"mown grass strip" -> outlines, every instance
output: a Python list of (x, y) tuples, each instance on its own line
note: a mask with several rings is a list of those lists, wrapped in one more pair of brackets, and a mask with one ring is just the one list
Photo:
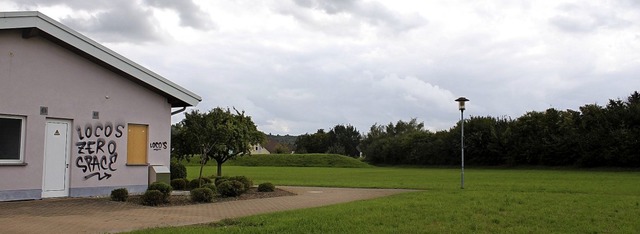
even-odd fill
[(240, 157), (228, 161), (228, 166), (256, 166), (263, 167), (267, 166), (272, 167), (326, 167), (349, 168), (368, 168), (373, 166), (354, 158), (335, 154), (266, 154), (264, 155), (252, 155)]
[(464, 172), (466, 177), (465, 190), (459, 189), (459, 169), (381, 168), (293, 168), (271, 167), (244, 167), (228, 166), (222, 170), (226, 175), (246, 175), (257, 181), (268, 181), (282, 185), (400, 188), (427, 189), (422, 192), (402, 194), (383, 198), (324, 207), (275, 213), (228, 220), (224, 222), (207, 225), (144, 230), (138, 233), (442, 233), (640, 233), (640, 222), (636, 221), (640, 214), (640, 172), (608, 172), (586, 171), (538, 170), (468, 169)]
[[(372, 166), (360, 160), (342, 155), (332, 154), (266, 154), (262, 155), (252, 155), (242, 156), (225, 162), (224, 166), (241, 166), (274, 167), (324, 167), (347, 168), (370, 168)], [(184, 160), (180, 162), (186, 166), (199, 166), (200, 158), (199, 156), (195, 156), (188, 161)], [(209, 161), (206, 165), (215, 166), (217, 162), (213, 161)]]
[(637, 233), (640, 227), (637, 221), (640, 210), (634, 203), (637, 197), (623, 196), (572, 194), (548, 194), (542, 197), (537, 193), (518, 193), (508, 194), (486, 191), (464, 191), (432, 192), (423, 192), (402, 194), (384, 198), (319, 208), (282, 212), (230, 220), (214, 224), (149, 230), (141, 233)]
[[(372, 188), (401, 188), (431, 190), (439, 190), (460, 189), (460, 170), (443, 168), (406, 168), (384, 167), (360, 168), (332, 168), (310, 167), (306, 168), (294, 167), (255, 167), (223, 166), (223, 174), (228, 176), (243, 175), (253, 179), (255, 183), (270, 182), (278, 185), (337, 187)], [(575, 171), (553, 170), (521, 170), (499, 169), (475, 169), (467, 168), (465, 172), (465, 190), (482, 190), (512, 192), (545, 192), (568, 193), (600, 194), (640, 195), (640, 172)], [(190, 166), (187, 167), (189, 179), (197, 178), (199, 167)], [(215, 174), (215, 167), (207, 166), (203, 174), (208, 176)]]

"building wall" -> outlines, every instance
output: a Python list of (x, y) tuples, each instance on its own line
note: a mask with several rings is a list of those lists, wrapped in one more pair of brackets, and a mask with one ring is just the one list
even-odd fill
[[(24, 159), (25, 165), (0, 165), (0, 200), (31, 199), (40, 198), (42, 186), (45, 131), (45, 125), (48, 118), (71, 120), (73, 127), (71, 134), (71, 154), (69, 162), (70, 177), (69, 192), (70, 196), (108, 195), (113, 188), (126, 187), (132, 192), (143, 192), (148, 183), (148, 166), (127, 165), (127, 124), (141, 124), (148, 125), (148, 153), (147, 158), (149, 165), (169, 165), (170, 133), (170, 116), (171, 108), (166, 98), (78, 55), (46, 39), (39, 37), (23, 39), (19, 30), (0, 30), (0, 115), (26, 116), (26, 135)], [(79, 151), (77, 142), (98, 141), (98, 137), (108, 143), (113, 140), (117, 157), (113, 158), (109, 153), (90, 154), (86, 151)], [(99, 161), (104, 155), (108, 165), (98, 166), (87, 164), (88, 159), (95, 155)], [(48, 107), (48, 115), (40, 115), (40, 107)], [(113, 132), (108, 138), (103, 131), (111, 126)], [(99, 119), (93, 119), (93, 111), (99, 112)], [(103, 132), (99, 137), (94, 134), (96, 130)], [(99, 171), (99, 175), (86, 177)]]

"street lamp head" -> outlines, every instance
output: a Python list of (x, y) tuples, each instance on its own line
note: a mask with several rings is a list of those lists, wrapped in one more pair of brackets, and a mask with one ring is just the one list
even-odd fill
[(457, 101), (459, 104), (459, 110), (463, 111), (464, 109), (465, 111), (465, 102), (469, 101), (470, 100), (464, 97), (459, 97), (459, 98), (454, 101)]

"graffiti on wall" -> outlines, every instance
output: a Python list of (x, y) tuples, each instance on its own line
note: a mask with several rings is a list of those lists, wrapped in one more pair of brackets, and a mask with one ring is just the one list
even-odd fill
[(167, 149), (168, 145), (169, 144), (165, 141), (163, 142), (154, 142), (150, 143), (150, 148), (154, 150), (154, 151), (158, 151), (162, 150)]
[(111, 173), (117, 170), (114, 166), (118, 158), (118, 149), (115, 139), (122, 138), (125, 127), (121, 124), (115, 124), (107, 123), (105, 124), (98, 123), (94, 124), (88, 124), (83, 127), (80, 126), (76, 127), (78, 139), (76, 143), (77, 157), (74, 164), (85, 173), (84, 179), (87, 180), (95, 176), (98, 180), (109, 179), (112, 175)]

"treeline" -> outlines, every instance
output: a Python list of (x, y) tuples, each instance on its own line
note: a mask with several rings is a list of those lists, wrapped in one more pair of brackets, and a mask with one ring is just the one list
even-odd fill
[[(516, 119), (489, 117), (473, 117), (465, 120), (465, 165), (508, 165), (606, 167), (640, 167), (640, 94), (636, 91), (625, 100), (610, 100), (606, 106), (591, 104), (580, 107), (579, 111), (569, 110), (564, 111), (551, 108), (542, 112), (532, 111)], [(359, 146), (366, 160), (374, 164), (445, 165), (460, 165), (460, 123), (449, 130), (434, 132), (424, 129), (424, 125), (413, 119), (407, 122), (400, 121), (386, 125), (373, 125), (361, 142)]]
[(298, 136), (295, 142), (295, 153), (299, 154), (314, 153), (319, 153), (338, 154), (353, 157), (358, 157), (360, 154), (357, 148), (362, 138), (361, 134), (358, 132), (356, 128), (350, 125), (337, 125), (328, 132), (325, 132), (324, 129), (319, 129), (315, 134), (306, 134)]

